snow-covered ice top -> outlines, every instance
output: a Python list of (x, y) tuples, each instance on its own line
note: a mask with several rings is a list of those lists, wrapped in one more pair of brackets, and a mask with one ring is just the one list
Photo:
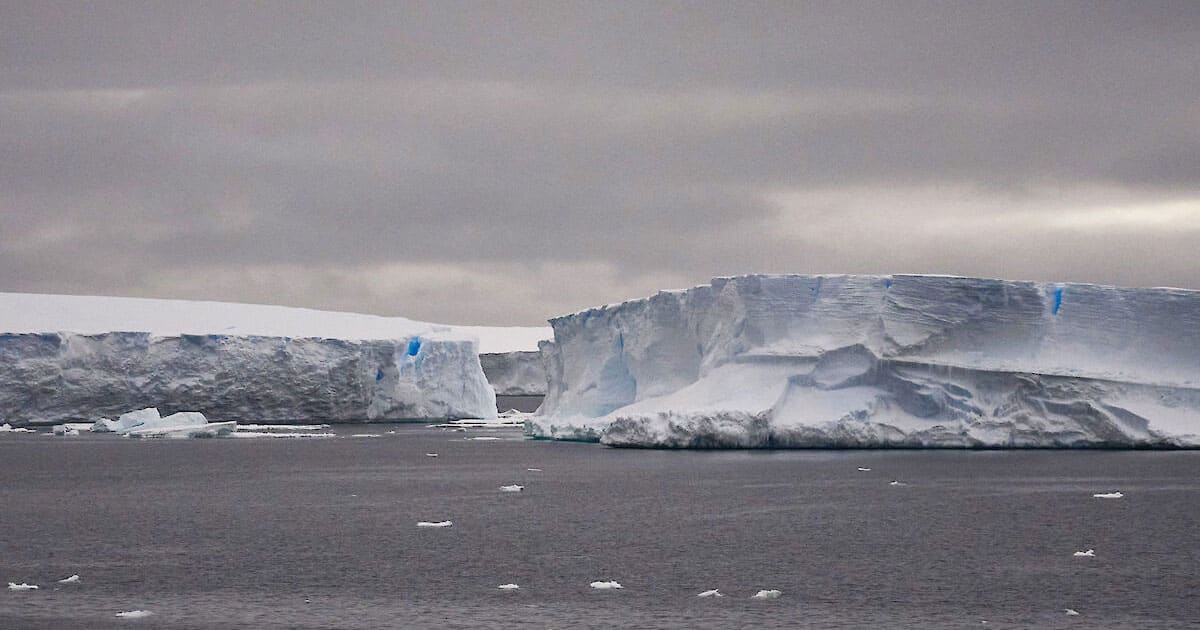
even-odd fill
[(352, 340), (393, 339), (434, 335), (445, 338), (478, 339), (480, 354), (536, 350), (539, 340), (551, 338), (551, 329), (543, 327), (502, 327), (441, 325), (402, 318), (278, 306), (186, 300), (14, 293), (0, 293), (0, 333), (34, 333), (67, 332), (81, 334), (96, 334), (116, 331), (149, 333), (161, 336), (222, 334), (243, 336), (308, 337)]

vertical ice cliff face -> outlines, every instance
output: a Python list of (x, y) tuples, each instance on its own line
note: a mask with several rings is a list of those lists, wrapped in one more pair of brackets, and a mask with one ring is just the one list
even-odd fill
[(52, 423), (95, 419), (151, 404), (169, 411), (198, 408), (215, 420), (254, 422), (395, 420), (425, 418), (493, 417), (496, 413), (494, 395), (479, 366), (476, 341), (436, 333), (396, 340), (354, 340), (226, 335), (155, 336), (148, 333), (113, 332), (91, 335), (64, 333), (0, 334), (0, 416), (15, 423)]
[(480, 355), (480, 362), (485, 375), (498, 396), (545, 396), (547, 387), (547, 378), (541, 355), (538, 351), (518, 351), (501, 353), (485, 353)]
[(536, 437), (597, 440), (613, 445), (678, 447), (845, 446), (1200, 446), (1200, 292), (1171, 289), (1139, 289), (898, 274), (894, 276), (751, 276), (715, 279), (711, 284), (552, 319), (555, 340), (541, 345), (550, 380), (546, 402), (526, 430)]

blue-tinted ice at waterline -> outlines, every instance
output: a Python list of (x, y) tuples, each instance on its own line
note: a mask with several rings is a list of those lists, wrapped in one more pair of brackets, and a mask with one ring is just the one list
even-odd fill
[[(0, 590), (0, 628), (562, 628), (885, 628), (1194, 628), (1200, 557), (1200, 451), (649, 451), (523, 439), (514, 431), (452, 431), (410, 425), (335, 427), (333, 432), (379, 435), (377, 439), (128, 440), (109, 435), (0, 434), (0, 582), (39, 585), (38, 590)], [(416, 527), (419, 521), (453, 523), (441, 528)], [(591, 588), (592, 582), (617, 582), (622, 588)], [(522, 492), (501, 492), (506, 485), (524, 485)], [(148, 610), (143, 619), (115, 615)], [(712, 589), (724, 596), (696, 597)], [(57, 583), (75, 574), (79, 583)]]

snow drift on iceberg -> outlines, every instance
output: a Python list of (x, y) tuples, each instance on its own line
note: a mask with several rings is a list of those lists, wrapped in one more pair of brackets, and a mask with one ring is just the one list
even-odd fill
[(547, 396), (539, 412), (525, 421), (528, 436), (593, 441), (616, 446), (685, 448), (844, 447), (1200, 447), (1200, 291), (1005, 281), (939, 276), (794, 276), (720, 277), (708, 285), (594, 309), (551, 320), (555, 339), (541, 344), (549, 380)]

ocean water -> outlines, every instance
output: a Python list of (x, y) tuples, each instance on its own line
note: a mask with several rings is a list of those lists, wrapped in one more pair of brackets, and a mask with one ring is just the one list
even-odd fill
[[(107, 436), (0, 435), (0, 580), (41, 584), (38, 591), (0, 590), (0, 628), (1031, 628), (1182, 628), (1200, 625), (1200, 452), (1028, 451), (759, 451), (683, 452), (620, 450), (589, 444), (526, 441), (514, 432), (454, 432), (409, 425), (334, 428), (339, 434), (397, 432), (371, 439), (136, 441)], [(617, 580), (625, 589), (599, 592), (588, 586), (594, 580)], [(115, 613), (138, 609), (154, 613), (144, 620), (117, 619)], [(776, 600), (750, 600), (760, 588), (783, 591)], [(421, 521), (453, 520), (452, 528), (417, 528)], [(1124, 491), (1124, 499), (1095, 499), (1093, 492)], [(702, 600), (695, 594), (715, 587), (727, 596)], [(525, 484), (523, 493), (499, 492), (500, 485)], [(54, 582), (73, 573), (83, 578), (76, 586)], [(1073, 551), (1095, 548), (1095, 558), (1074, 558)], [(495, 588), (510, 581), (521, 586), (515, 593)]]

